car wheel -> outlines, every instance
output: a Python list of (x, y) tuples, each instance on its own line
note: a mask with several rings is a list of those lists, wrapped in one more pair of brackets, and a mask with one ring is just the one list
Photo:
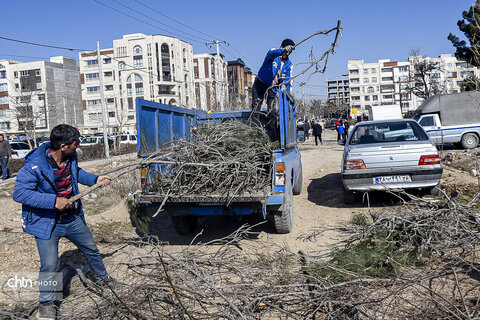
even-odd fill
[(466, 149), (471, 149), (475, 148), (479, 145), (479, 141), (478, 136), (473, 133), (468, 133), (464, 135), (463, 136), (461, 142), (462, 146)]
[(293, 196), (291, 192), (286, 198), (285, 202), (283, 206), (283, 210), (274, 212), (274, 223), (276, 231), (281, 234), (290, 233), (293, 228), (294, 219), (293, 202)]
[(196, 226), (198, 221), (198, 217), (196, 216), (189, 216), (185, 215), (183, 216), (171, 215), (171, 220), (175, 231), (179, 234), (184, 235), (189, 234), (193, 232)]
[(343, 189), (344, 199), (344, 203), (347, 204), (354, 204), (356, 199), (355, 194), (353, 191), (350, 191), (346, 189), (345, 190), (345, 186)]
[(300, 170), (299, 176), (298, 178), (293, 189), (293, 195), (297, 195), (301, 194), (303, 186), (303, 173), (301, 168)]

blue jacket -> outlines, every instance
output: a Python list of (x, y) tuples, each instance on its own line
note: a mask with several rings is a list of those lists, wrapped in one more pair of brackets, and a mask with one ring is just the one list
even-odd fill
[[(281, 56), (284, 50), (285, 49), (277, 49), (273, 48), (268, 51), (263, 63), (258, 72), (257, 76), (266, 86), (271, 86), (274, 79), (278, 71), (281, 66)], [(293, 65), (291, 60), (285, 61), (281, 72), (282, 82), (288, 81), (290, 78)], [(287, 90), (290, 91), (291, 89), (291, 85), (290, 81), (287, 85)]]
[[(56, 199), (56, 191), (51, 185), (55, 186), (55, 182), (53, 170), (46, 157), (46, 150), (50, 147), (50, 143), (45, 143), (33, 150), (25, 157), (26, 162), (18, 173), (13, 193), (13, 199), (22, 204), (22, 226), (24, 231), (41, 239), (49, 239), (53, 229), (57, 212), (54, 208)], [(70, 162), (70, 168), (72, 180), (72, 187), (75, 195), (79, 193), (78, 183), (90, 186), (94, 185), (98, 176), (87, 172), (78, 167), (77, 156), (75, 153)], [(79, 205), (80, 211), (80, 215), (84, 220), (83, 209), (80, 201)]]

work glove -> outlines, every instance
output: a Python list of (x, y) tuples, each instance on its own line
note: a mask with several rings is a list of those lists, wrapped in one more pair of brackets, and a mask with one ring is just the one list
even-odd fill
[(285, 48), (285, 51), (290, 54), (295, 48), (295, 46), (289, 45)]

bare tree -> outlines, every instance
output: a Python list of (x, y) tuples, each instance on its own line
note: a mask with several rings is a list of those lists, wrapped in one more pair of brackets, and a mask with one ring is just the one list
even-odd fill
[(410, 53), (409, 59), (412, 65), (410, 77), (410, 84), (406, 89), (418, 97), (426, 99), (435, 94), (447, 93), (447, 88), (445, 79), (442, 79), (441, 75), (444, 71), (440, 62), (431, 58), (419, 55), (420, 51), (419, 49), (412, 49)]

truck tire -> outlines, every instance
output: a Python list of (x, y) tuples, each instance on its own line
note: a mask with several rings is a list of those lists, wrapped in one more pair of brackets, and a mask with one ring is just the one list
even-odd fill
[(283, 211), (278, 211), (274, 212), (274, 223), (276, 231), (281, 234), (290, 233), (293, 228), (294, 219), (293, 202), (293, 196), (291, 192), (286, 198), (285, 202), (283, 206)]
[(179, 234), (184, 235), (189, 234), (193, 232), (196, 226), (198, 221), (198, 217), (196, 216), (180, 215), (171, 215), (171, 220), (175, 231)]
[(479, 139), (477, 135), (473, 133), (468, 133), (464, 135), (463, 134), (461, 142), (463, 147), (466, 149), (472, 149), (478, 147), (479, 143)]
[(348, 205), (353, 204), (355, 203), (356, 199), (354, 192), (347, 190), (344, 186), (343, 191), (344, 199), (344, 203)]
[(293, 195), (297, 195), (301, 194), (303, 186), (303, 174), (302, 169), (300, 169), (300, 173), (298, 177), (297, 181), (294, 186), (293, 189)]

